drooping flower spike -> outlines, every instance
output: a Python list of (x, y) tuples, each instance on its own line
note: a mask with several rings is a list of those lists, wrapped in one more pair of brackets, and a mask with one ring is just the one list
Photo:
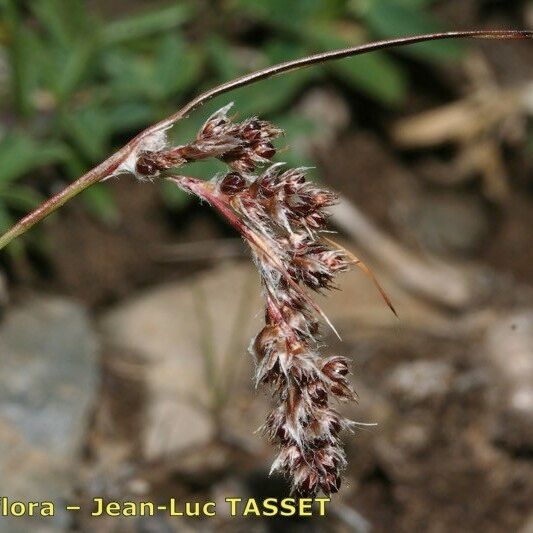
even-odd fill
[(319, 320), (325, 317), (307, 290), (324, 293), (335, 287), (335, 276), (350, 269), (354, 262), (343, 249), (323, 238), (322, 232), (328, 219), (327, 209), (338, 200), (334, 193), (307, 180), (305, 168), (288, 169), (283, 165), (269, 163), (276, 150), (271, 142), (283, 132), (267, 122), (254, 119), (234, 123), (228, 116), (229, 105), (210, 117), (190, 144), (155, 152), (147, 151), (140, 155), (140, 167), (161, 172), (175, 165), (177, 159), (186, 157), (188, 161), (216, 157), (231, 167), (226, 174), (207, 182), (184, 176), (170, 178), (181, 188), (210, 203), (239, 231), (249, 246), (259, 272), (265, 300), (265, 325), (249, 345), (255, 364), (255, 384), (270, 387), (274, 400), (274, 406), (263, 427), (263, 432), (279, 450), (271, 471), (280, 471), (289, 477), (295, 492), (302, 495), (329, 494), (338, 491), (346, 461), (340, 439), (340, 432), (354, 425), (336, 410), (334, 403), (355, 400), (355, 394), (349, 382), (349, 361), (342, 356), (322, 354)]

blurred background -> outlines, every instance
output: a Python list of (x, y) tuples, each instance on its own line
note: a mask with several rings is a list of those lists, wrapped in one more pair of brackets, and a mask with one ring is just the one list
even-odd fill
[[(343, 199), (330, 221), (341, 241), (374, 269), (401, 315), (397, 321), (361, 272), (344, 275), (337, 290), (322, 304), (344, 339), (342, 343), (327, 335), (330, 351), (351, 356), (360, 404), (343, 408), (350, 418), (379, 425), (345, 437), (349, 466), (344, 485), (331, 504), (328, 519), (292, 520), (229, 519), (222, 511), (212, 520), (159, 517), (90, 519), (82, 512), (33, 521), (0, 519), (0, 533), (35, 530), (119, 532), (234, 531), (533, 531), (533, 128), (533, 48), (530, 43), (441, 41), (330, 63), (269, 80), (215, 99), (178, 124), (172, 132), (176, 143), (188, 141), (207, 116), (232, 100), (241, 119), (256, 114), (286, 129), (276, 158), (291, 165), (309, 165), (313, 178), (339, 191)], [(285, 481), (267, 474), (275, 452), (256, 431), (268, 413), (269, 393), (253, 389), (247, 344), (262, 322), (258, 280), (242, 242), (211, 210), (172, 188), (123, 176), (90, 189), (0, 254), (0, 494), (25, 501), (42, 499), (86, 505), (95, 497), (165, 502), (170, 496), (189, 501), (222, 500), (228, 496), (254, 497), (287, 496)], [(456, 29), (533, 28), (533, 2), (516, 0), (158, 0), (0, 0), (0, 231), (114, 151), (144, 127), (168, 115), (203, 90), (252, 70), (310, 53), (393, 36)], [(190, 174), (210, 178), (222, 168), (206, 161), (191, 167)]]

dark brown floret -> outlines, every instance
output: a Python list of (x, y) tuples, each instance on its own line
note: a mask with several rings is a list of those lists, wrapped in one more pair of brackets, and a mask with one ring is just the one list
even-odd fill
[(222, 179), (220, 185), (220, 189), (223, 194), (230, 195), (234, 195), (239, 193), (243, 191), (247, 186), (247, 182), (245, 178), (240, 174), (236, 172), (231, 172)]
[(349, 371), (348, 363), (346, 358), (339, 356), (335, 356), (329, 358), (326, 362), (322, 368), (322, 372), (328, 377), (333, 380), (337, 381), (347, 375)]

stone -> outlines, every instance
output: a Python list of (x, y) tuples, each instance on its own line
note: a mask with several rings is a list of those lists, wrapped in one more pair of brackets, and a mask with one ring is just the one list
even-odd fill
[[(523, 526), (520, 530), (519, 533), (533, 533), (533, 512), (532, 514), (531, 512)], [(533, 13), (533, 8), (532, 11)]]
[(72, 517), (66, 514), (64, 504), (70, 500), (79, 469), (80, 455), (91, 410), (98, 386), (98, 343), (85, 310), (77, 304), (64, 299), (47, 297), (36, 297), (24, 305), (8, 311), (0, 327), (0, 493), (14, 500), (27, 501), (53, 501), (56, 505), (55, 517), (0, 519), (0, 532), (16, 533), (35, 529), (37, 519), (40, 532), (67, 530)]
[(496, 403), (498, 415), (494, 431), (496, 440), (513, 451), (524, 452), (533, 450), (533, 309), (525, 309), (516, 311), (501, 319), (487, 330), (485, 341), (486, 352), (495, 372), (499, 378), (499, 384)]
[(0, 269), (0, 314), (7, 305), (8, 301), (8, 295), (7, 282), (4, 274)]
[(447, 361), (417, 360), (417, 361), (401, 363), (394, 368), (386, 380), (386, 390), (396, 397), (408, 403), (422, 403), (431, 400), (444, 398), (451, 386), (454, 372), (452, 367)]
[(418, 202), (414, 205), (406, 220), (407, 229), (413, 236), (417, 243), (436, 253), (447, 254), (471, 255), (479, 250), (489, 233), (489, 220), (486, 210), (478, 198), (463, 194), (441, 193), (439, 194), (427, 194)]
[[(204, 275), (182, 282), (169, 283), (149, 291), (112, 309), (102, 318), (101, 325), (106, 344), (135, 353), (142, 363), (147, 391), (141, 440), (144, 454), (149, 461), (205, 444), (215, 434), (214, 417), (210, 416), (211, 410), (221, 399), (216, 397), (217, 387), (226, 394), (229, 382), (231, 390), (240, 383), (250, 388), (252, 361), (246, 350), (250, 339), (260, 329), (262, 305), (257, 275), (250, 264), (228, 263)], [(250, 434), (257, 428), (249, 427)]]

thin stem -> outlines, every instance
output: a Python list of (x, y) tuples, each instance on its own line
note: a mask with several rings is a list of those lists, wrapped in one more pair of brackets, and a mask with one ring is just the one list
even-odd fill
[(522, 40), (533, 39), (533, 31), (517, 30), (471, 30), (469, 31), (454, 31), (403, 37), (379, 41), (331, 51), (324, 52), (285, 62), (245, 75), (220, 85), (203, 93), (191, 101), (173, 115), (155, 125), (153, 131), (168, 128), (185, 115), (214, 97), (261, 80), (309, 66), (337, 59), (350, 57), (384, 49), (414, 44), (429, 41), (448, 39), (462, 39), (466, 38), (479, 39), (514, 40)]
[(48, 216), (71, 199), (92, 185), (100, 181), (111, 174), (127, 156), (129, 144), (99, 165), (84, 175), (54, 196), (41, 204), (33, 211), (20, 220), (5, 233), (0, 238), (0, 250), (6, 246), (14, 239), (23, 234), (40, 221)]
[(396, 38), (321, 53), (278, 64), (240, 77), (213, 88), (201, 94), (172, 115), (145, 130), (105, 161), (81, 177), (56, 195), (45, 202), (18, 222), (0, 238), (0, 250), (10, 243), (13, 239), (21, 235), (85, 189), (111, 175), (130, 154), (149, 136), (172, 127), (179, 120), (198, 107), (214, 97), (270, 77), (316, 64), (384, 49), (435, 40), (471, 38), (476, 39), (524, 40), (533, 38), (533, 31), (503, 30), (475, 30), (471, 31), (457, 31)]

